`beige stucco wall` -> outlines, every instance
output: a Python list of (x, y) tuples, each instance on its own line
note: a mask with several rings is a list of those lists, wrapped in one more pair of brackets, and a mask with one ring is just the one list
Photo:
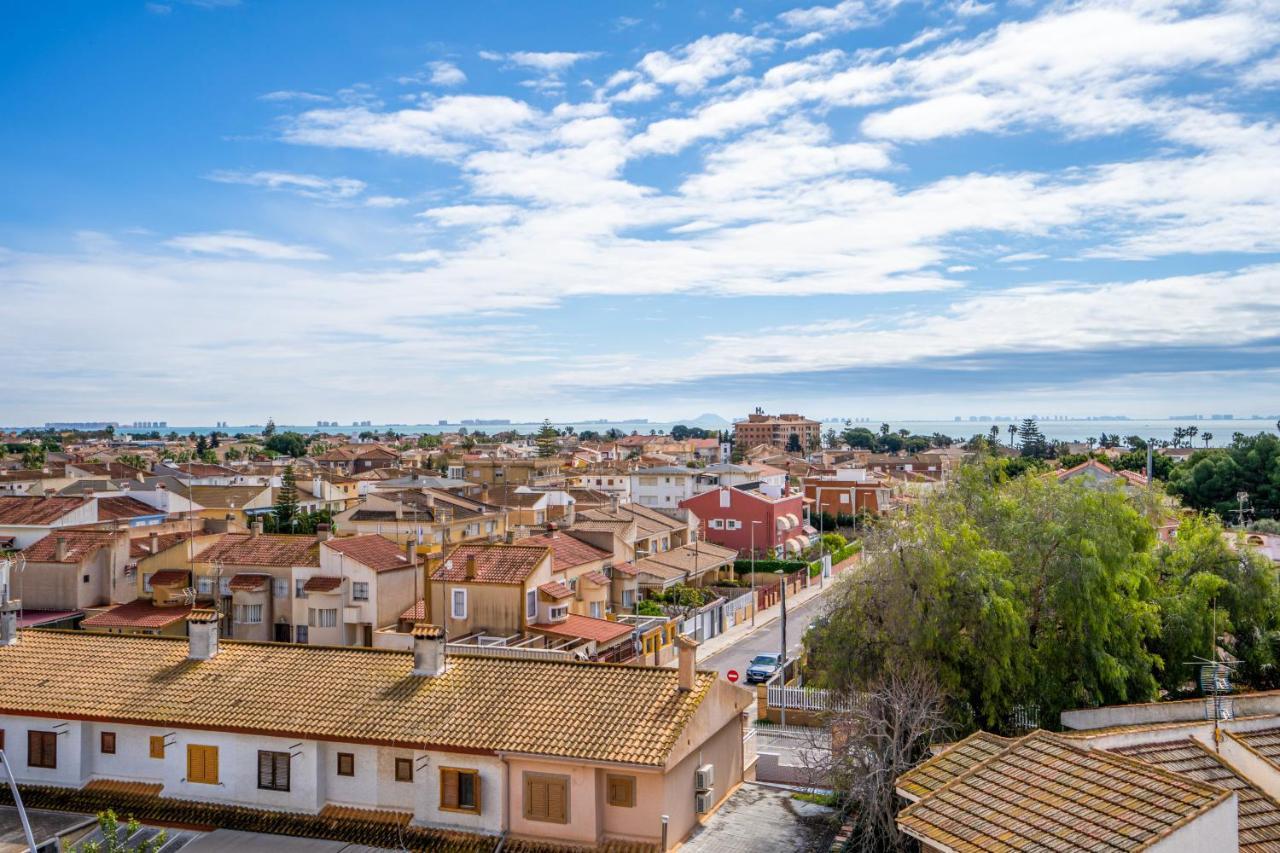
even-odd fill
[[(602, 800), (597, 789), (597, 768), (577, 763), (511, 758), (509, 762), (508, 795), (510, 806), (510, 830), (513, 835), (535, 838), (547, 838), (593, 845), (599, 843), (601, 828), (601, 810), (599, 804)], [(525, 820), (524, 814), (524, 776), (526, 772), (565, 776), (569, 777), (568, 796), (568, 824)]]
[(672, 848), (690, 834), (701, 818), (696, 812), (695, 793), (695, 771), (699, 766), (714, 765), (714, 811), (742, 781), (742, 723), (737, 712), (699, 747), (692, 750), (666, 774), (663, 804), (670, 821), (668, 841)]

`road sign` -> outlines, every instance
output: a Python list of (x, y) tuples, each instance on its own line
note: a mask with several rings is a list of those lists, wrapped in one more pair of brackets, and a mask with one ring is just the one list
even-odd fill
[(726, 674), (727, 679), (732, 683), (736, 683), (739, 678), (739, 673), (735, 670), (730, 669)]

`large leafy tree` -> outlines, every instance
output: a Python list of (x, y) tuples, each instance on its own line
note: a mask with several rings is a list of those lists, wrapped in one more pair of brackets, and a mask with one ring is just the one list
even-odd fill
[(1236, 434), (1230, 447), (1200, 450), (1192, 454), (1186, 462), (1171, 471), (1169, 477), (1170, 490), (1191, 507), (1214, 512), (1225, 518), (1232, 518), (1238, 507), (1237, 493), (1247, 493), (1249, 503), (1258, 517), (1280, 517), (1280, 439), (1268, 432), (1251, 436)]
[(1150, 700), (1156, 695), (1159, 660), (1148, 645), (1160, 633), (1152, 564), (1153, 527), (1123, 492), (1035, 476), (1007, 479), (998, 465), (968, 466), (947, 489), (921, 502), (908, 520), (870, 533), (864, 570), (843, 584), (827, 617), (808, 639), (816, 678), (837, 689), (875, 684), (889, 672), (924, 662), (951, 699), (956, 723), (1007, 729), (1018, 706), (1036, 708), (1043, 723), (1052, 724), (1061, 709), (1095, 704)]

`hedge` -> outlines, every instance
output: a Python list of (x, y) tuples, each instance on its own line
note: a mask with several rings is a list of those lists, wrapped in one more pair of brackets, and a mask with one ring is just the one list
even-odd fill
[[(758, 573), (775, 573), (780, 570), (789, 574), (806, 569), (807, 561), (798, 560), (756, 559), (754, 563), (754, 570)], [(749, 559), (745, 560), (741, 559), (735, 561), (735, 572), (740, 574), (752, 572), (752, 563)]]

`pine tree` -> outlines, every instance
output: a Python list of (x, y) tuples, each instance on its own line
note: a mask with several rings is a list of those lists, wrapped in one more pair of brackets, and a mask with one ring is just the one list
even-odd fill
[(298, 514), (299, 509), (295, 473), (292, 465), (287, 465), (282, 476), (282, 484), (277, 494), (277, 499), (274, 510), (276, 518), (277, 528), (283, 530)]
[(535, 439), (539, 457), (546, 458), (555, 456), (558, 451), (557, 439), (560, 433), (545, 419)]
[(1020, 452), (1023, 457), (1043, 459), (1048, 457), (1050, 450), (1047, 440), (1041, 432), (1035, 419), (1027, 418), (1022, 423), (1018, 430), (1021, 439)]
[(217, 448), (220, 446), (220, 442), (219, 433), (215, 431), (211, 433), (209, 446), (212, 448)]
[(195, 447), (195, 453), (197, 457), (201, 457), (209, 447), (208, 442), (205, 436), (201, 435), (197, 439)]
[(263, 429), (262, 434), (265, 437), (269, 437), (275, 434), (276, 430), (276, 426), (274, 420), (269, 417), (266, 425)]

